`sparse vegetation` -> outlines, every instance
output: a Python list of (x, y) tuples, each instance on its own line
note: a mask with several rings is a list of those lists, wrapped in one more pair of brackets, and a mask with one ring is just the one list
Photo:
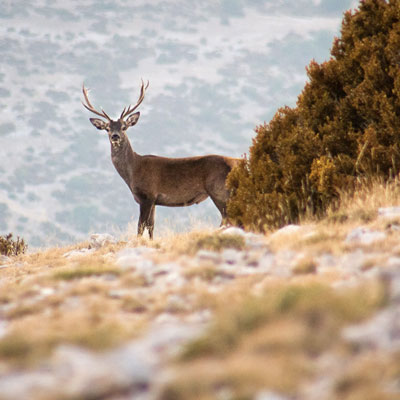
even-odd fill
[(18, 236), (16, 240), (13, 239), (13, 235), (14, 234), (10, 233), (8, 235), (0, 236), (0, 253), (1, 255), (10, 256), (14, 256), (25, 253), (27, 246), (24, 241), (24, 239), (20, 239)]
[(238, 235), (228, 234), (212, 233), (214, 234), (202, 234), (194, 238), (193, 242), (189, 244), (188, 250), (192, 253), (202, 249), (214, 251), (218, 252), (226, 248), (233, 248), (238, 250), (242, 250), (245, 246), (245, 241), (243, 237)]
[[(316, 325), (321, 326), (327, 325), (329, 331), (336, 330), (344, 324), (361, 320), (369, 315), (383, 304), (383, 291), (375, 286), (368, 291), (360, 290), (351, 290), (343, 294), (338, 294), (330, 288), (322, 285), (311, 284), (302, 286), (290, 285), (282, 287), (270, 288), (261, 296), (245, 296), (236, 304), (232, 306), (222, 301), (220, 312), (215, 324), (207, 334), (187, 346), (182, 355), (182, 359), (186, 360), (208, 355), (215, 356), (228, 354), (237, 347), (244, 336), (265, 325), (280, 319), (298, 319), (301, 323), (307, 325), (312, 331)], [(313, 340), (309, 340), (309, 347), (316, 343), (316, 336)], [(314, 335), (324, 334), (319, 329)]]
[(338, 293), (324, 285), (307, 284), (302, 286), (288, 285), (267, 288), (261, 296), (244, 295), (232, 305), (231, 299), (222, 300), (214, 324), (206, 334), (187, 345), (182, 353), (175, 380), (165, 387), (162, 399), (188, 400), (193, 399), (218, 399), (218, 389), (223, 387), (237, 398), (253, 398), (256, 393), (264, 387), (291, 395), (297, 392), (299, 384), (316, 374), (315, 358), (327, 350), (344, 346), (338, 333), (343, 326), (365, 319), (385, 303), (382, 287), (373, 285)]

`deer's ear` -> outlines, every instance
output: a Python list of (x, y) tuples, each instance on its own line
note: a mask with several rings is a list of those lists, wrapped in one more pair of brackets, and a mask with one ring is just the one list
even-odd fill
[(136, 124), (140, 116), (140, 112), (136, 112), (128, 117), (126, 121), (127, 126), (132, 126)]
[(98, 129), (100, 130), (104, 130), (106, 129), (108, 124), (104, 121), (100, 119), (96, 118), (90, 118), (90, 122)]

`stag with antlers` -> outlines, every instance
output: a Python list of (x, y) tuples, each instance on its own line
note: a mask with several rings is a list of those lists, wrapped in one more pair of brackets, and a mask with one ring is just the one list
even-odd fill
[(138, 224), (138, 235), (141, 236), (147, 227), (151, 240), (153, 237), (155, 210), (155, 206), (181, 207), (199, 203), (210, 197), (222, 215), (222, 223), (226, 218), (226, 205), (229, 195), (225, 182), (228, 174), (239, 159), (215, 155), (180, 158), (161, 157), (152, 155), (140, 155), (134, 152), (126, 133), (127, 129), (137, 123), (141, 112), (134, 112), (144, 99), (149, 82), (145, 85), (143, 79), (139, 97), (135, 105), (124, 108), (118, 120), (112, 120), (104, 110), (99, 111), (94, 108), (89, 99), (87, 89), (83, 85), (84, 107), (101, 118), (90, 118), (90, 122), (98, 129), (107, 131), (111, 145), (111, 158), (116, 169), (128, 186), (140, 208), (140, 214)]

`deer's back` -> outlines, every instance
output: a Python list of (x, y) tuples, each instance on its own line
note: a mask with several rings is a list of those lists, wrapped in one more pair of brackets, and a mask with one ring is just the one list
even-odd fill
[(151, 155), (142, 156), (142, 168), (157, 170), (162, 175), (164, 180), (175, 179), (178, 177), (183, 178), (189, 177), (195, 174), (196, 178), (200, 177), (204, 179), (209, 176), (217, 174), (222, 175), (226, 175), (232, 169), (236, 159), (217, 155), (210, 155), (193, 157), (179, 158), (160, 157)]
[[(146, 185), (146, 190), (157, 199), (157, 205), (177, 206), (188, 205), (201, 202), (207, 198), (210, 191), (217, 190), (225, 190), (225, 181), (227, 176), (237, 159), (215, 155), (200, 156), (196, 157), (176, 158), (161, 157), (149, 155), (141, 156), (140, 169), (135, 173), (138, 178), (136, 190), (142, 191)], [(140, 187), (142, 182), (144, 183), (143, 189)]]

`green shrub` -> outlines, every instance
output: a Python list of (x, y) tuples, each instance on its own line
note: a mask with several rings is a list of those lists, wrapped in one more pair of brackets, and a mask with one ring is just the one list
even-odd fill
[(295, 108), (286, 107), (279, 110), (270, 122), (256, 128), (256, 136), (250, 149), (248, 159), (241, 162), (228, 176), (228, 185), (232, 193), (228, 206), (228, 214), (232, 222), (245, 227), (262, 231), (269, 227), (278, 227), (288, 223), (297, 222), (300, 216), (306, 214), (320, 215), (339, 197), (339, 193), (353, 189), (359, 177), (368, 179), (379, 176), (385, 179), (395, 176), (400, 170), (400, 76), (399, 72), (400, 56), (400, 17), (398, 1), (365, 0), (360, 3), (358, 10), (346, 12), (342, 24), (341, 37), (334, 40), (330, 60), (321, 64), (312, 61), (307, 69), (309, 80), (299, 97)]
[(24, 240), (17, 237), (17, 240), (13, 240), (12, 237), (12, 233), (8, 233), (10, 234), (4, 236), (0, 236), (0, 254), (3, 255), (9, 256), (21, 254), (25, 253), (27, 246), (24, 241)]

